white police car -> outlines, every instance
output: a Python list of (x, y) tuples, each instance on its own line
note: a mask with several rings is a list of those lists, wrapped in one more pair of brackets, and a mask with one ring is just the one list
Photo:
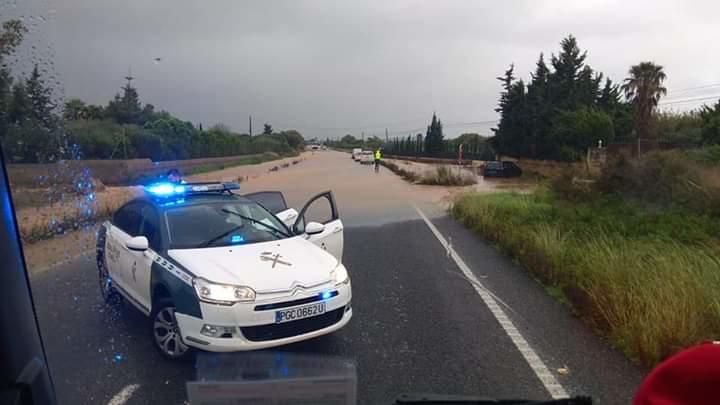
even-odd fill
[[(98, 232), (97, 259), (101, 292), (104, 299), (110, 301), (121, 296), (152, 319), (152, 333), (156, 346), (169, 358), (182, 357), (190, 347), (219, 352), (260, 349), (300, 341), (333, 332), (345, 326), (352, 316), (350, 278), (341, 261), (343, 249), (343, 227), (330, 191), (317, 195), (299, 212), (287, 208), (283, 195), (278, 192), (263, 192), (241, 196), (233, 193), (239, 186), (233, 183), (211, 183), (177, 184), (163, 183), (146, 187), (147, 196), (134, 199), (117, 210), (110, 221), (105, 222)], [(308, 210), (318, 202), (329, 206), (325, 222), (305, 222)]]

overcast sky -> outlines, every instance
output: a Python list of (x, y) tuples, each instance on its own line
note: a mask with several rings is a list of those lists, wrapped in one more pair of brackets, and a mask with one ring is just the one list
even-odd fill
[[(443, 121), (450, 137), (465, 132), (490, 133), (491, 124), (473, 124), (497, 119), (494, 109), (500, 88), (496, 78), (513, 62), (518, 75), (527, 79), (540, 52), (557, 53), (562, 38), (571, 32), (588, 52), (588, 64), (619, 82), (632, 64), (648, 59), (665, 66), (670, 101), (720, 94), (720, 86), (689, 90), (684, 89), (720, 83), (720, 1), (597, 1), (593, 0), (541, 1), (363, 1), (118, 0), (2, 1), (0, 13), (4, 18), (23, 16), (33, 30), (21, 50), (17, 71), (38, 60), (50, 73), (59, 96), (78, 97), (89, 102), (105, 104), (119, 89), (130, 67), (142, 100), (187, 120), (207, 126), (220, 121), (239, 131), (247, 131), (248, 114), (253, 116), (255, 133), (267, 121), (277, 129), (297, 128), (307, 137), (337, 137), (346, 133), (383, 135), (386, 126), (392, 135), (406, 135), (426, 126), (434, 110)], [(673, 109), (699, 106), (699, 102), (672, 104)]]

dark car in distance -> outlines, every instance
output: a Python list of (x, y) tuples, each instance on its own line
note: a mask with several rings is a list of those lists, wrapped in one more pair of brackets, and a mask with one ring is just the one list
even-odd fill
[(485, 177), (517, 177), (522, 175), (522, 169), (513, 162), (511, 161), (489, 161), (485, 163), (483, 168), (482, 175)]

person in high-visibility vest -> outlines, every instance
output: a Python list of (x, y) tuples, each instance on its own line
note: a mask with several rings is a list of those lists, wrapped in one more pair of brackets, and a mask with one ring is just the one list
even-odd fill
[(375, 170), (378, 171), (379, 169), (380, 161), (382, 157), (381, 151), (379, 147), (375, 152), (374, 155), (374, 160)]

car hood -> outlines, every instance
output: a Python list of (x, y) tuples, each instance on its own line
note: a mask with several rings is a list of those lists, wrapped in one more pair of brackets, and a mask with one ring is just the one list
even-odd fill
[[(213, 282), (249, 286), (259, 293), (266, 292), (288, 290), (295, 285), (312, 286), (331, 280), (330, 272), (340, 263), (334, 256), (300, 236), (280, 240), (244, 245), (194, 249), (173, 249), (168, 251), (169, 256), (197, 276)], [(273, 258), (279, 254), (278, 261), (274, 262)]]

